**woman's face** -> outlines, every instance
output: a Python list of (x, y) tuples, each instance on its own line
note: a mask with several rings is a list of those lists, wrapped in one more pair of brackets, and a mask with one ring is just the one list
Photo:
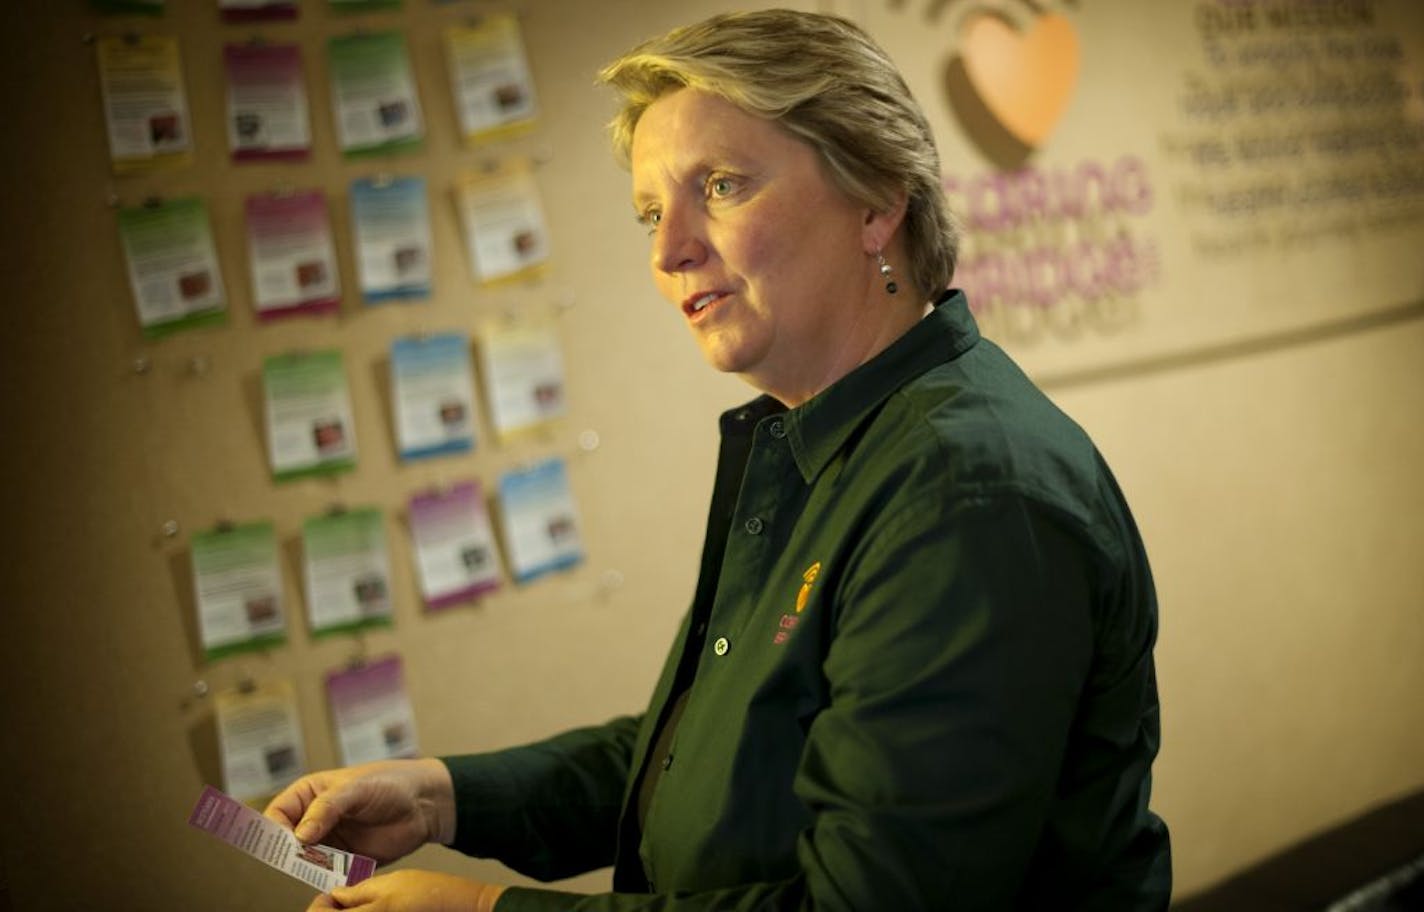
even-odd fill
[(853, 340), (865, 316), (874, 244), (868, 240), (869, 210), (852, 202), (827, 179), (814, 149), (769, 121), (756, 117), (711, 94), (682, 88), (659, 98), (646, 109), (636, 126), (631, 149), (634, 206), (652, 236), (651, 268), (660, 293), (680, 311), (709, 362), (719, 370), (740, 374), (754, 386), (794, 406), (835, 380), (857, 360)]

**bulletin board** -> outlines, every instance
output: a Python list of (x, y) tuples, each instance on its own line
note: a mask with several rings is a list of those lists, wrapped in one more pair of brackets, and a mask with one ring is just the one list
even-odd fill
[[(659, 299), (646, 272), (647, 242), (628, 205), (628, 175), (612, 160), (604, 128), (613, 103), (592, 84), (598, 66), (647, 35), (676, 25), (689, 9), (645, 10), (642, 5), (409, 0), (360, 6), (300, 0), (295, 18), (224, 18), (218, 4), (170, 1), (158, 12), (133, 3), (111, 14), (86, 3), (16, 10), (2, 62), (12, 83), (36, 87), (17, 109), (4, 156), (12, 186), (6, 258), (17, 305), (7, 309), (6, 426), (23, 429), (5, 455), (6, 493), (17, 519), (6, 536), (6, 578), (17, 606), (4, 647), (6, 774), (24, 783), (5, 848), (10, 893), (23, 908), (75, 908), (107, 895), (134, 909), (224, 902), (223, 908), (303, 908), (312, 891), (186, 825), (205, 785), (255, 793), (299, 771), (333, 767), (361, 752), (443, 754), (496, 749), (641, 710), (693, 588), (715, 452), (716, 414), (752, 394), (704, 367), (675, 310)], [(484, 536), (450, 553), (445, 583), (431, 586), (418, 539), (433, 507), (457, 501), (485, 522)], [(386, 253), (357, 210), (416, 179), (426, 244), (399, 227), (401, 200), (385, 198)], [(341, 55), (403, 61), (404, 77), (340, 88)], [(106, 41), (149, 61), (126, 61), (119, 113), (107, 106), (99, 55)], [(527, 883), (502, 868), (431, 847), (409, 863)], [(293, 81), (305, 89), (308, 138), (295, 142), (275, 125)], [(203, 617), (198, 590), (222, 599), (226, 586), (252, 589), (233, 615)], [(246, 732), (256, 767), (232, 763), (223, 715)], [(234, 52), (260, 105), (233, 116)], [(528, 80), (489, 78), (517, 40)], [(136, 303), (146, 283), (168, 286), (151, 326)], [(87, 869), (56, 868), (54, 846), (80, 843)], [(377, 96), (352, 144), (343, 135), (363, 94)], [(430, 268), (396, 275), (397, 256), (416, 247)], [(571, 881), (571, 889), (607, 888), (607, 871)], [(362, 250), (388, 257), (386, 272), (371, 277)], [(129, 133), (117, 156), (108, 125), (116, 118)], [(425, 428), (412, 427), (406, 404), (424, 401)], [(363, 735), (340, 721), (354, 714), (376, 725)], [(489, 88), (484, 110), (459, 87)], [(133, 252), (148, 260), (134, 282)]]

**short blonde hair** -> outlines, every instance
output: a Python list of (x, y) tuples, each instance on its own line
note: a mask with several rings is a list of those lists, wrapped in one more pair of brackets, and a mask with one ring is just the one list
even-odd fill
[(817, 150), (835, 184), (853, 200), (881, 212), (892, 208), (901, 192), (909, 198), (905, 219), (907, 253), (916, 286), (935, 297), (949, 285), (955, 266), (959, 236), (943, 192), (937, 148), (925, 116), (889, 57), (858, 25), (838, 16), (783, 10), (721, 14), (645, 42), (606, 66), (598, 78), (619, 92), (623, 106), (609, 126), (615, 154), (626, 168), (629, 163), (633, 132), (645, 108), (667, 92), (686, 87), (715, 94), (751, 114), (770, 119)]

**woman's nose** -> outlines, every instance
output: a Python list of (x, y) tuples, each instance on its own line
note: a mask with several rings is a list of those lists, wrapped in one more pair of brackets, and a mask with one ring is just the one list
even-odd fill
[(697, 221), (691, 213), (670, 211), (664, 213), (653, 235), (653, 247), (652, 256), (654, 268), (665, 273), (677, 273), (697, 266), (706, 259), (707, 248)]

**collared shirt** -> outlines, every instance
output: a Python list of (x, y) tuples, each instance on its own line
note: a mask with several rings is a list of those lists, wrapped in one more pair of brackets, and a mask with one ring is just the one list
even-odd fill
[(1160, 727), (1152, 653), (1157, 627), (1155, 597), (1143, 545), (1112, 475), (1086, 434), (1049, 402), (995, 345), (980, 338), (963, 296), (956, 293), (881, 353), (797, 409), (785, 410), (766, 396), (722, 417), (724, 440), (699, 587), (645, 713), (510, 751), (447, 760), (457, 788), (457, 847), (547, 879), (613, 863), (615, 895), (584, 897), (510, 887), (498, 912), (541, 909), (1161, 909), (1168, 903), (1170, 863), (1166, 828), (1147, 808)]

